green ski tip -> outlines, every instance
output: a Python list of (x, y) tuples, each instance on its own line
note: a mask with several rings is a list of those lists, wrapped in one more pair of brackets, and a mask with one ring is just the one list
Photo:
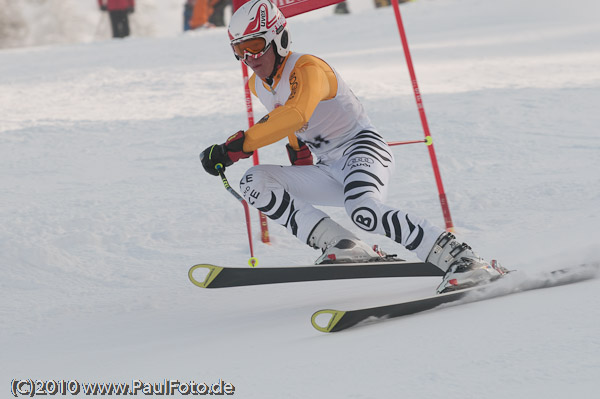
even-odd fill
[[(223, 267), (207, 264), (199, 264), (193, 266), (189, 269), (188, 276), (191, 282), (195, 285), (202, 288), (208, 288), (211, 283), (223, 269)], [(194, 276), (194, 272), (200, 269), (207, 269), (207, 274), (202, 281), (197, 280)]]
[[(324, 310), (321, 310), (314, 313), (311, 318), (311, 322), (314, 328), (322, 332), (331, 332), (346, 312), (335, 310), (328, 309)], [(323, 319), (328, 320), (327, 325), (323, 326), (317, 323), (317, 318), (320, 318), (319, 322), (323, 322)]]

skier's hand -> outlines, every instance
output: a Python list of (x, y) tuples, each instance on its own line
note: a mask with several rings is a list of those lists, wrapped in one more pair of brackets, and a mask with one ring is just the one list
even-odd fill
[(290, 144), (286, 144), (286, 147), (291, 164), (296, 166), (303, 165), (313, 165), (313, 159), (312, 154), (309, 149), (307, 145), (303, 142), (299, 140), (300, 147), (297, 151), (292, 148)]
[(205, 149), (200, 155), (200, 159), (204, 169), (206, 172), (212, 175), (217, 176), (219, 175), (217, 168), (216, 170), (217, 165), (221, 165), (224, 172), (226, 166), (232, 165), (233, 163), (229, 157), (227, 157), (227, 154), (223, 144), (219, 145), (215, 144)]
[(231, 136), (225, 143), (218, 145), (213, 145), (204, 150), (200, 155), (201, 162), (206, 172), (215, 176), (218, 176), (218, 172), (215, 167), (220, 164), (222, 165), (224, 171), (226, 167), (230, 166), (239, 160), (251, 156), (253, 152), (248, 153), (243, 151), (243, 143), (245, 138), (244, 131), (239, 131)]

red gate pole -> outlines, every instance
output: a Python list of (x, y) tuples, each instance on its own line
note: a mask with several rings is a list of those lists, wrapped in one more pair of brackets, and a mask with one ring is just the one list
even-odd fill
[(440, 172), (429, 128), (414, 69), (406, 35), (402, 21), (399, 6), (397, 1), (391, 0), (393, 7), (402, 43), (403, 48), (410, 76), (421, 121), (426, 139), (430, 157), (439, 194), (439, 197), (447, 231), (453, 231), (454, 228), (446, 196), (444, 189)]
[[(245, 63), (241, 62), (244, 85), (245, 96), (247, 115), (249, 128), (254, 125), (254, 121), (252, 103), (251, 92), (248, 84), (249, 78), (248, 73), (248, 69)], [(261, 239), (263, 243), (270, 244), (270, 240), (268, 228), (267, 217), (263, 213), (259, 211), (259, 216), (261, 231)], [(258, 166), (259, 162), (258, 150), (253, 152), (253, 164)]]

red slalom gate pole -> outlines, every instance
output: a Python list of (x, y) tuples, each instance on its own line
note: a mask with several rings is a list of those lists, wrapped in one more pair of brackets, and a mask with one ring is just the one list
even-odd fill
[(444, 218), (447, 231), (453, 231), (454, 228), (446, 196), (444, 189), (440, 172), (427, 120), (416, 76), (414, 69), (406, 35), (402, 21), (399, 6), (397, 1), (391, 1), (394, 11), (400, 35), (405, 56), (413, 88), (418, 109), (426, 140), (438, 190), (440, 202)]
[[(249, 128), (254, 125), (254, 121), (252, 103), (251, 92), (248, 83), (249, 80), (248, 69), (245, 63), (241, 62), (244, 85), (245, 96), (247, 115)], [(263, 213), (259, 211), (259, 218), (261, 229), (261, 239), (263, 243), (270, 244), (270, 237), (269, 235), (267, 217)], [(258, 150), (253, 152), (253, 164), (258, 166), (259, 162)]]

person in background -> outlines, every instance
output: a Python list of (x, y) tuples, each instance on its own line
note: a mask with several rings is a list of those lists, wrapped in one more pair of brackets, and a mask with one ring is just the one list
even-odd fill
[(232, 0), (220, 0), (214, 5), (212, 14), (209, 18), (209, 22), (213, 24), (218, 27), (221, 26), (225, 26), (225, 17), (224, 19), (225, 12), (225, 8), (232, 3)]
[(191, 29), (190, 23), (191, 17), (192, 17), (196, 0), (186, 0), (184, 4), (183, 27), (184, 31), (187, 31)]
[(348, 8), (347, 1), (344, 0), (343, 2), (337, 3), (334, 9), (334, 13), (337, 14), (349, 14), (350, 12)]
[(210, 19), (214, 12), (215, 8), (220, 5), (218, 4), (226, 0), (196, 0), (193, 12), (190, 20), (189, 21), (189, 25), (191, 29), (206, 28), (211, 28), (217, 26), (224, 26), (224, 22), (221, 21), (221, 25), (218, 25), (211, 21)]
[(97, 0), (101, 11), (107, 11), (110, 17), (113, 36), (115, 38), (123, 38), (130, 35), (130, 31), (128, 15), (134, 12), (135, 6), (135, 0)]

